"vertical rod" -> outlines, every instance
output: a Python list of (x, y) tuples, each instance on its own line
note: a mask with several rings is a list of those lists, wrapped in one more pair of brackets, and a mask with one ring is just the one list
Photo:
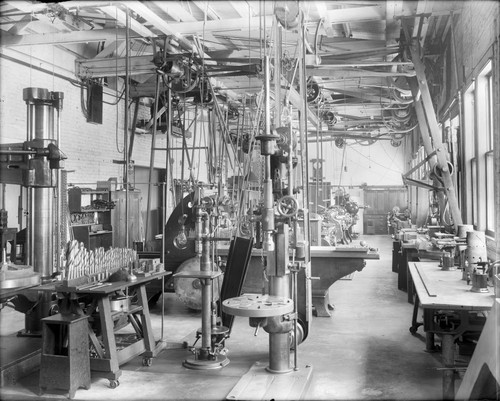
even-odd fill
[(129, 36), (130, 24), (130, 12), (128, 6), (126, 8), (126, 43), (125, 50), (126, 54), (125, 61), (125, 100), (124, 123), (124, 170), (123, 175), (124, 173), (125, 197), (125, 248), (129, 248), (129, 182), (128, 171), (130, 162), (128, 148), (128, 123), (129, 115), (128, 111), (129, 103), (129, 74), (130, 40)]
[[(61, 255), (61, 232), (62, 228), (61, 221), (61, 209), (62, 190), (61, 183), (61, 169), (57, 169), (57, 178), (56, 187), (55, 191), (56, 195), (55, 216), (56, 220), (56, 246), (55, 251), (56, 259), (55, 257), (56, 263), (55, 270), (58, 271), (62, 268)], [(59, 107), (56, 107), (56, 143), (60, 150), (61, 147), (60, 142), (60, 111)]]
[[(27, 188), (26, 205), (26, 230), (25, 257), (25, 263), (28, 265), (33, 265), (33, 209), (32, 205), (33, 199), (33, 188), (29, 187)], [(27, 106), (27, 124), (26, 128), (27, 132), (27, 141), (31, 141), (33, 139), (32, 134), (34, 132), (32, 128), (33, 113), (32, 110), (33, 106), (28, 103)]]
[[(156, 85), (155, 92), (153, 124), (152, 131), (150, 157), (150, 163), (148, 177), (147, 207), (146, 217), (145, 232), (145, 237), (146, 243), (149, 236), (149, 225), (151, 206), (151, 194), (152, 178), (155, 161), (156, 134), (157, 129), (158, 107), (159, 102), (160, 82), (160, 78), (159, 74), (156, 74)], [(171, 112), (169, 109), (168, 111), (169, 115)]]
[[(308, 168), (308, 163), (309, 157), (307, 139), (307, 88), (306, 75), (305, 54), (305, 26), (303, 23), (300, 30), (301, 38), (299, 53), (299, 78), (300, 82), (301, 108), (299, 115), (299, 120), (300, 130), (299, 135), (301, 147), (302, 182), (303, 188), (303, 205), (304, 223), (305, 259), (306, 265), (310, 262), (309, 247), (310, 232), (309, 217), (309, 193), (308, 179), (309, 175)], [(301, 19), (305, 18), (302, 14)]]

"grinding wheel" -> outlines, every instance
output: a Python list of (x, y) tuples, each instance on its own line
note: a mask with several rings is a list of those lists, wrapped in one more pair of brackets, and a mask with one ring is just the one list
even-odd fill
[[(202, 310), (202, 284), (199, 278), (176, 278), (174, 281), (174, 288), (175, 292), (181, 301), (189, 308), (195, 310)], [(185, 272), (196, 272), (200, 270), (200, 261), (199, 257), (193, 257), (182, 263), (177, 270), (176, 273)], [(220, 289), (222, 284), (223, 276), (221, 275), (213, 280), (213, 301), (217, 301), (220, 296)], [(221, 271), (217, 266), (215, 271)]]

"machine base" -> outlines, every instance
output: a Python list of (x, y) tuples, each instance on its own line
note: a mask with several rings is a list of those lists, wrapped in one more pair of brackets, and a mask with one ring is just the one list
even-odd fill
[(226, 397), (226, 400), (288, 400), (293, 399), (295, 400), (304, 399), (310, 383), (313, 369), (311, 365), (303, 365), (297, 370), (292, 370), (291, 372), (283, 374), (271, 374), (266, 369), (268, 362), (256, 362), (250, 369), (239, 381), (236, 385)]
[(202, 360), (198, 359), (193, 355), (192, 357), (188, 358), (183, 362), (183, 366), (189, 369), (204, 370), (219, 369), (228, 365), (230, 361), (227, 357), (222, 355), (218, 355), (215, 360)]

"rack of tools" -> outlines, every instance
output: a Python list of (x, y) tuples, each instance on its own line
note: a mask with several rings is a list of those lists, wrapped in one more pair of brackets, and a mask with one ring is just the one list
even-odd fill
[(60, 286), (59, 290), (76, 290), (89, 288), (104, 280), (106, 280), (114, 273), (123, 268), (131, 269), (134, 265), (137, 259), (137, 254), (135, 250), (124, 248), (112, 248), (106, 251), (102, 247), (95, 250), (87, 250), (82, 242), (74, 240), (68, 243), (66, 253), (66, 264), (63, 272), (64, 276)]

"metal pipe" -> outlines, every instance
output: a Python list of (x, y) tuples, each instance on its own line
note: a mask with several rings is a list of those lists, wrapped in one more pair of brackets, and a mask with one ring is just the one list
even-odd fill
[(130, 162), (128, 148), (128, 123), (129, 115), (128, 111), (129, 103), (129, 74), (130, 52), (130, 39), (129, 35), (130, 27), (130, 12), (128, 6), (126, 6), (126, 20), (125, 61), (125, 100), (124, 123), (124, 162), (125, 162), (123, 175), (124, 173), (125, 197), (125, 247), (129, 247), (129, 182), (128, 171)]
[[(202, 356), (204, 351), (209, 350), (211, 346), (211, 327), (212, 283), (212, 279), (205, 279), (202, 288), (202, 309), (201, 313), (202, 317)], [(205, 237), (203, 243), (203, 249), (200, 266), (201, 271), (211, 272), (210, 251), (210, 244)]]

